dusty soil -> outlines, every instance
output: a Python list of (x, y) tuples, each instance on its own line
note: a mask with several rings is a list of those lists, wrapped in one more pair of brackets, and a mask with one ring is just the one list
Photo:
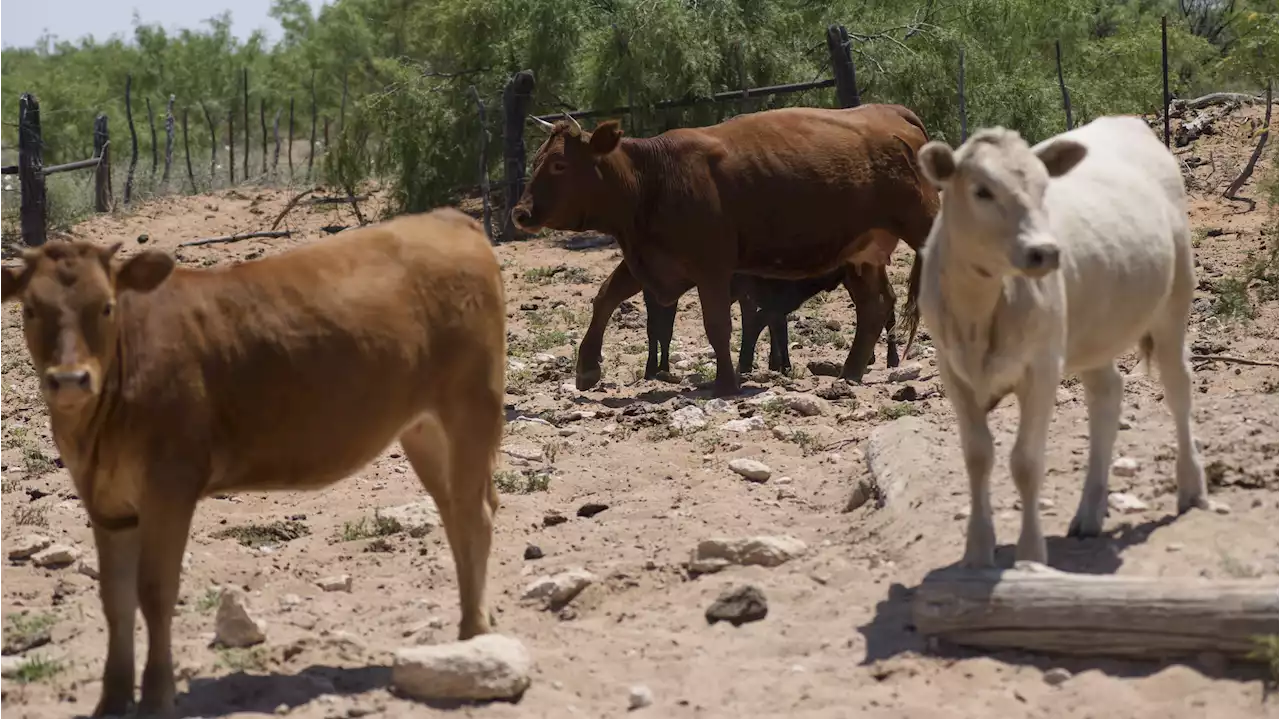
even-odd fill
[[(968, 493), (952, 419), (924, 341), (918, 380), (888, 382), (882, 343), (870, 376), (811, 418), (789, 415), (774, 402), (755, 409), (767, 427), (738, 434), (721, 429), (762, 389), (824, 391), (833, 381), (802, 370), (811, 361), (842, 361), (853, 332), (850, 301), (838, 292), (802, 307), (792, 323), (794, 378), (759, 373), (705, 429), (682, 433), (667, 429), (671, 410), (710, 398), (696, 375), (711, 368), (696, 300), (685, 297), (676, 332), (681, 368), (673, 382), (639, 380), (644, 362), (643, 304), (632, 302), (609, 324), (603, 385), (583, 394), (572, 388), (571, 359), (598, 283), (621, 258), (615, 244), (573, 250), (584, 238), (550, 236), (499, 248), (510, 298), (509, 444), (543, 451), (532, 464), (504, 453), (498, 479), (503, 490), (490, 571), (491, 602), (500, 630), (526, 642), (536, 663), (533, 685), (520, 702), (468, 707), (454, 713), (477, 717), (622, 716), (633, 684), (651, 687), (655, 703), (638, 715), (670, 717), (1263, 717), (1278, 711), (1263, 669), (1205, 657), (1165, 664), (1059, 659), (1016, 652), (990, 654), (928, 645), (910, 626), (910, 593), (926, 573), (961, 558)], [(174, 633), (184, 715), (427, 716), (445, 712), (408, 701), (387, 690), (391, 653), (400, 646), (453, 640), (457, 621), (456, 583), (442, 531), (364, 538), (377, 510), (414, 501), (424, 493), (395, 445), (364, 471), (324, 492), (238, 495), (204, 500), (197, 513)], [(1207, 361), (1196, 366), (1195, 430), (1212, 477), (1211, 493), (1231, 511), (1174, 517), (1173, 432), (1157, 379), (1138, 375), (1126, 379), (1125, 418), (1115, 453), (1139, 461), (1136, 476), (1111, 478), (1111, 487), (1146, 500), (1146, 511), (1108, 517), (1105, 537), (1082, 542), (1063, 538), (1080, 493), (1087, 449), (1086, 412), (1076, 382), (1064, 381), (1049, 451), (1045, 519), (1052, 565), (1072, 571), (1156, 576), (1277, 577), (1277, 369)], [(1200, 280), (1191, 337), (1195, 351), (1276, 361), (1275, 209), (1262, 200), (1255, 210), (1215, 198), (1248, 156), (1261, 108), (1248, 108), (1218, 122), (1218, 133), (1177, 152), (1214, 160), (1194, 169), (1194, 212)], [(41, 670), (4, 680), (3, 708), (14, 717), (57, 717), (90, 712), (99, 694), (106, 635), (94, 580), (75, 568), (47, 569), (6, 561), (2, 593), (6, 638), (51, 622), (51, 642), (25, 654), (50, 660)], [(60, 470), (21, 333), (19, 310), (10, 304), (3, 311), (3, 537), (6, 554), (17, 538), (36, 531), (93, 557), (92, 533), (65, 470)], [(129, 215), (102, 216), (77, 227), (74, 235), (99, 241), (172, 250), (182, 240), (265, 228), (285, 204), (287, 193), (246, 190), (158, 200)], [(844, 509), (852, 487), (867, 471), (861, 448), (874, 428), (904, 414), (919, 416), (947, 440), (924, 457), (931, 480), (906, 510)], [(696, 543), (710, 537), (790, 534), (809, 545), (806, 554), (776, 568), (741, 567), (690, 579), (683, 567)], [(318, 238), (322, 225), (351, 223), (344, 209), (300, 210), (288, 216), (295, 238), (182, 249), (183, 263), (206, 266), (248, 260)], [(266, 645), (241, 651), (211, 649), (214, 587), (242, 585), (268, 624)], [(521, 604), (522, 589), (536, 576), (582, 566), (599, 578), (560, 613)], [(739, 627), (705, 622), (703, 612), (723, 587), (753, 583), (768, 597), (768, 618)], [(1018, 527), (1015, 492), (1002, 459), (993, 482), (1001, 561), (1009, 564)], [(302, 536), (250, 547), (218, 531), (293, 521), (306, 527)], [(757, 458), (773, 469), (766, 483), (746, 482), (726, 467), (736, 457)], [(1017, 409), (1008, 401), (992, 414), (1002, 456), (1011, 447)], [(316, 578), (345, 573), (355, 578), (352, 593), (320, 591)], [(895, 282), (904, 283), (910, 250), (896, 254)], [(1052, 687), (1043, 672), (1065, 667), (1072, 678)], [(576, 516), (588, 501), (609, 506), (591, 518)], [(892, 399), (906, 384), (915, 389), (915, 401)], [(1261, 172), (1241, 194), (1258, 197)], [(566, 523), (543, 526), (550, 512), (563, 513)], [(145, 633), (138, 629), (138, 657), (145, 657)], [(524, 560), (529, 543), (546, 556)]]

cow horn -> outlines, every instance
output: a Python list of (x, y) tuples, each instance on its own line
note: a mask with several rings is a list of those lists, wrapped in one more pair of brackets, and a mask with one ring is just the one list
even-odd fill
[(539, 128), (549, 133), (553, 130), (554, 126), (553, 124), (534, 116), (530, 115), (530, 119), (534, 121)]
[(565, 119), (572, 123), (579, 133), (583, 133), (583, 129), (577, 120), (571, 116), (568, 112), (563, 112)]

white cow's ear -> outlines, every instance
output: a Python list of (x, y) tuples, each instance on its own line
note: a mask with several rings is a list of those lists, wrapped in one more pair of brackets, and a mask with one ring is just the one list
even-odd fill
[(1060, 177), (1076, 166), (1087, 155), (1087, 148), (1077, 141), (1067, 138), (1059, 138), (1051, 140), (1036, 148), (1035, 153), (1045, 166), (1050, 177)]
[(956, 168), (954, 154), (951, 148), (943, 142), (934, 140), (925, 144), (919, 152), (919, 164), (923, 173), (928, 180), (940, 188), (945, 187), (954, 175)]

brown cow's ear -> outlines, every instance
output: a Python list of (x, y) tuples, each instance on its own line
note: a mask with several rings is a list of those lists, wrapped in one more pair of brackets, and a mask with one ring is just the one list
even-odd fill
[(616, 120), (609, 120), (600, 124), (593, 132), (589, 142), (589, 146), (593, 154), (601, 156), (606, 155), (615, 150), (620, 142), (623, 132), (620, 123)]
[(128, 259), (119, 268), (116, 279), (117, 289), (145, 293), (154, 290), (170, 275), (175, 266), (173, 258), (167, 254), (156, 250), (147, 250)]
[(0, 301), (7, 302), (17, 299), (24, 292), (30, 276), (29, 268), (20, 268), (9, 266), (2, 266), (0, 270)]
[(954, 153), (950, 147), (943, 142), (934, 140), (925, 144), (919, 151), (919, 164), (923, 173), (928, 180), (938, 187), (942, 187), (949, 183), (956, 170)]
[(1049, 141), (1035, 149), (1035, 153), (1048, 170), (1050, 177), (1060, 177), (1076, 166), (1087, 154), (1087, 148), (1077, 141), (1067, 138), (1057, 138)]

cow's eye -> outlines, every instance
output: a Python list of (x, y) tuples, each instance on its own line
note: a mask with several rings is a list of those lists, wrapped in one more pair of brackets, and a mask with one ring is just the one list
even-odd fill
[(986, 186), (980, 185), (975, 190), (975, 196), (982, 200), (991, 200), (995, 198), (993, 194)]
[(567, 168), (566, 162), (560, 161), (553, 161), (550, 166), (550, 171), (554, 174), (562, 174)]
[(24, 319), (29, 320), (33, 320), (35, 317), (35, 312), (33, 308), (29, 305), (23, 307), (23, 313)]
[(108, 302), (103, 306), (102, 313), (102, 317), (109, 317), (113, 314), (114, 308), (114, 302)]

